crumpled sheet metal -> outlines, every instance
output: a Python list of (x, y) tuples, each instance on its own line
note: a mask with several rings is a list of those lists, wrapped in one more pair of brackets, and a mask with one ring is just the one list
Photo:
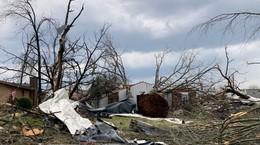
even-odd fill
[(108, 124), (104, 122), (99, 122), (98, 120), (95, 124), (95, 127), (91, 127), (86, 130), (83, 134), (75, 135), (75, 137), (78, 141), (83, 142), (113, 142), (124, 143), (128, 143), (128, 141), (122, 138), (118, 135), (118, 131), (113, 128), (113, 127)]
[(55, 116), (65, 124), (68, 128), (71, 134), (73, 135), (77, 132), (82, 132), (82, 134), (85, 130), (93, 125), (88, 119), (84, 118), (81, 117), (74, 109), (78, 103), (69, 99), (68, 92), (68, 91), (64, 89), (59, 89), (61, 90), (56, 91), (54, 97), (40, 104), (39, 107), (41, 110), (42, 111), (47, 114), (52, 114)]
[[(68, 128), (70, 132), (75, 138), (77, 140), (81, 142), (115, 142), (127, 144), (137, 145), (142, 144), (142, 145), (146, 145), (155, 144), (162, 145), (165, 143), (160, 143), (141, 140), (141, 141), (138, 140), (130, 141), (120, 137), (116, 129), (110, 125), (104, 122), (97, 122), (94, 126), (87, 118), (83, 118), (73, 109), (80, 104), (78, 103), (80, 102), (74, 101), (69, 99), (69, 95), (68, 97), (69, 92), (64, 89), (60, 89), (54, 93), (54, 97), (44, 102), (39, 105), (40, 110), (47, 114), (52, 114), (55, 116), (65, 124)], [(123, 105), (123, 107), (118, 107), (122, 110), (116, 113), (119, 113), (125, 112), (124, 109), (131, 112), (131, 108), (135, 108), (136, 104), (132, 104), (131, 100), (128, 102), (131, 107), (129, 108)], [(108, 110), (112, 109), (112, 112), (115, 113), (116, 109), (112, 107), (107, 110), (109, 114)], [(122, 106), (119, 101), (119, 104), (115, 104), (110, 106)]]
[(95, 123), (95, 127), (90, 127), (84, 134), (76, 135), (75, 134), (75, 138), (81, 142), (86, 142), (99, 143), (104, 144), (102, 143), (112, 142), (116, 142), (121, 144), (138, 145), (167, 145), (163, 142), (154, 142), (143, 140), (128, 140), (123, 138), (118, 135), (118, 131), (112, 126), (103, 121), (98, 121)]
[(110, 115), (111, 114), (115, 114), (128, 113), (132, 113), (135, 108), (136, 110), (136, 104), (132, 98), (130, 98), (117, 102), (115, 102), (110, 104), (105, 107), (99, 108), (94, 108), (88, 109), (89, 112), (96, 115), (96, 116), (105, 117)]

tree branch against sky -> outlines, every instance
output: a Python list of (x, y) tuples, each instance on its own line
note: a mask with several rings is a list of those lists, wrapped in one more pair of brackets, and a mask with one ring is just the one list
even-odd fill
[(38, 97), (37, 102), (41, 102), (41, 94), (42, 88), (41, 83), (42, 85), (41, 62), (42, 62), (41, 55), (41, 38), (40, 38), (42, 26), (46, 23), (52, 20), (48, 18), (45, 18), (37, 19), (37, 15), (35, 12), (32, 1), (28, 0), (17, 0), (15, 1), (9, 1), (6, 6), (7, 8), (1, 15), (2, 18), (10, 18), (22, 20), (25, 23), (21, 31), (25, 31), (29, 29), (32, 32), (31, 37), (31, 42), (33, 42), (29, 45), (34, 49), (36, 50), (38, 75)]
[[(66, 47), (74, 46), (82, 46), (82, 37), (92, 38), (92, 32), (99, 29), (103, 26), (104, 22), (114, 25), (108, 30), (113, 36), (113, 41), (117, 42), (116, 48), (122, 57), (123, 63), (126, 66), (127, 76), (131, 83), (136, 83), (140, 81), (154, 82), (154, 66), (154, 53), (159, 52), (167, 46), (179, 52), (181, 48), (192, 49), (202, 51), (197, 55), (201, 59), (211, 61), (216, 60), (220, 62), (224, 46), (228, 46), (231, 58), (235, 58), (237, 62), (231, 63), (235, 66), (239, 66), (242, 62), (249, 62), (250, 66), (242, 67), (243, 71), (250, 72), (245, 76), (248, 80), (243, 87), (250, 85), (249, 83), (258, 84), (259, 80), (256, 76), (255, 70), (260, 70), (250, 63), (253, 62), (259, 62), (257, 56), (259, 45), (259, 37), (252, 37), (251, 41), (242, 50), (244, 54), (238, 59), (232, 56), (236, 51), (235, 47), (241, 47), (237, 45), (248, 41), (241, 36), (245, 33), (244, 28), (245, 24), (251, 24), (246, 31), (249, 38), (258, 22), (258, 15), (247, 19), (247, 23), (242, 22), (245, 17), (239, 16), (233, 22), (233, 35), (231, 30), (226, 30), (226, 35), (222, 37), (223, 32), (228, 21), (223, 21), (214, 24), (214, 27), (209, 28), (206, 37), (202, 38), (197, 35), (187, 38), (187, 34), (191, 28), (200, 23), (206, 19), (222, 14), (241, 12), (257, 12), (260, 2), (256, 1), (250, 1), (236, 0), (226, 1), (222, 0), (216, 1), (203, 1), (195, 2), (190, 0), (186, 1), (179, 1), (175, 0), (169, 1), (154, 2), (142, 1), (116, 1), (104, 2), (100, 0), (91, 1), (81, 0), (72, 1), (70, 7), (68, 7), (69, 0), (58, 0), (54, 1), (48, 0), (41, 1), (36, 0), (32, 1), (38, 23), (42, 17), (51, 18), (53, 24), (45, 23), (41, 26), (41, 33), (40, 37), (46, 41), (48, 37), (48, 42), (41, 42), (42, 53), (42, 68), (44, 72), (53, 78), (58, 79), (53, 76), (57, 73), (56, 65), (60, 35), (63, 31), (57, 35), (56, 29), (63, 30), (65, 22), (66, 13), (69, 8), (71, 11), (66, 23), (70, 24), (80, 11), (83, 3), (86, 3), (85, 8), (82, 12), (79, 18), (75, 21), (74, 25), (67, 35)], [(0, 43), (6, 50), (17, 53), (26, 48), (26, 43), (30, 43), (30, 39), (26, 39), (26, 34), (17, 34), (17, 29), (20, 33), (23, 28), (28, 28), (25, 21), (16, 18), (14, 19), (4, 19), (0, 25), (1, 34), (0, 39)], [(75, 67), (76, 63), (71, 59), (66, 59), (63, 63), (65, 69)], [(50, 87), (54, 85), (52, 80), (41, 73), (44, 86), (47, 82)], [(65, 73), (68, 76), (76, 76), (76, 72)], [(35, 51), (30, 57), (33, 58), (37, 57), (37, 52)], [(13, 0), (0, 2), (1, 6)], [(21, 45), (19, 37), (23, 37), (23, 47)], [(66, 86), (72, 81), (64, 80)], [(28, 36), (32, 36), (32, 31), (27, 31)], [(78, 35), (84, 32), (84, 37)], [(87, 44), (90, 44), (89, 40), (85, 39)], [(44, 59), (51, 55), (51, 59)], [(4, 79), (6, 75), (0, 75)], [(37, 68), (38, 61), (34, 66)], [(4, 9), (9, 9), (6, 5)], [(34, 71), (34, 75), (38, 76)], [(159, 71), (163, 74), (164, 71)], [(232, 16), (225, 16), (227, 18)]]
[[(199, 62), (195, 59), (196, 57), (196, 52), (184, 49), (180, 54), (180, 56), (176, 55), (176, 61), (172, 62), (172, 66), (168, 66), (169, 73), (164, 75), (161, 74), (160, 71), (163, 64), (167, 55), (168, 54), (172, 53), (171, 51), (167, 50), (164, 51), (155, 55), (156, 63), (155, 72), (155, 76), (154, 91), (159, 91), (159, 92), (168, 90), (169, 89), (186, 89), (191, 88), (189, 89), (199, 90), (201, 89), (201, 85), (207, 85), (206, 82), (202, 82), (203, 78), (207, 75), (207, 73), (214, 69), (214, 62), (209, 62), (208, 64), (204, 63), (197, 63)], [(174, 57), (174, 52), (172, 56)]]
[[(240, 44), (245, 46), (241, 47), (241, 49), (245, 49), (242, 51), (247, 52), (247, 46), (249, 46), (251, 42), (255, 42), (253, 41), (259, 38), (260, 26), (260, 13), (256, 11), (257, 12), (247, 11), (240, 11), (242, 12), (226, 13), (225, 13), (217, 15), (202, 23), (193, 28), (190, 33), (194, 33), (196, 31), (207, 34), (216, 29), (220, 27), (222, 27), (222, 37), (229, 36), (233, 37), (231, 36), (237, 37), (236, 35), (242, 37)], [(229, 80), (231, 80), (232, 79), (226, 77), (230, 76), (227, 73), (228, 69), (228, 65), (231, 61), (229, 59), (227, 52), (227, 47), (225, 47), (225, 51), (227, 62), (228, 60), (225, 71), (227, 72), (219, 71), (223, 77), (224, 78), (229, 81), (227, 82), (228, 86), (233, 86)], [(258, 56), (258, 60), (245, 60), (247, 65), (254, 65), (259, 64), (259, 60), (260, 58)], [(231, 87), (231, 90), (236, 90), (239, 88), (233, 88)]]
[[(70, 92), (70, 96), (81, 87), (79, 85), (87, 85), (91, 84), (96, 74), (101, 74), (100, 70), (105, 68), (111, 72), (118, 73), (118, 70), (114, 70), (105, 66), (99, 67), (100, 61), (104, 61), (106, 52), (110, 50), (113, 51), (111, 58), (118, 53), (111, 47), (112, 41), (108, 41), (106, 35), (110, 26), (110, 24), (105, 23), (98, 33), (94, 33), (94, 39), (86, 39), (85, 36), (79, 36), (75, 39), (69, 38), (69, 33), (76, 25), (77, 20), (79, 19), (84, 9), (84, 4), (79, 10), (74, 17), (71, 16), (74, 11), (72, 3), (76, 3), (72, 0), (68, 0), (67, 7), (65, 14), (64, 23), (62, 26), (58, 26), (58, 22), (51, 18), (48, 18), (35, 13), (34, 8), (33, 1), (27, 0), (16, 0), (8, 3), (10, 5), (2, 16), (6, 18), (20, 18), (23, 22), (23, 26), (20, 32), (26, 35), (25, 43), (23, 41), (24, 52), (21, 54), (11, 52), (1, 47), (2, 51), (10, 56), (6, 61), (16, 64), (20, 64), (22, 68), (11, 68), (7, 66), (2, 66), (1, 69), (5, 72), (10, 71), (17, 72), (22, 75), (20, 81), (22, 82), (22, 78), (28, 76), (34, 76), (36, 72), (39, 82), (38, 103), (41, 103), (41, 97), (42, 86), (46, 89), (51, 89), (53, 92), (61, 88), (69, 86), (71, 88)], [(120, 62), (117, 66), (124, 71), (123, 65)], [(120, 60), (120, 56), (114, 56)], [(125, 78), (125, 74), (123, 74), (123, 78)]]

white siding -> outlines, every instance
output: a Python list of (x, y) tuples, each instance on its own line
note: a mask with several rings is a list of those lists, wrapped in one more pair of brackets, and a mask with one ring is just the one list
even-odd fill
[[(139, 95), (143, 93), (146, 94), (153, 90), (153, 86), (154, 85), (143, 82), (139, 82), (141, 83), (138, 83), (134, 85), (130, 88), (131, 95), (132, 95), (135, 102), (137, 102), (137, 95)], [(122, 89), (124, 90), (120, 90), (118, 94), (119, 96), (119, 101), (120, 101), (127, 98), (126, 93), (126, 89)]]
[(164, 99), (168, 100), (167, 101), (170, 109), (171, 111), (173, 106), (172, 105), (172, 100), (173, 102), (172, 97), (172, 93), (166, 93), (163, 95)]
[(126, 93), (126, 89), (122, 89), (124, 90), (120, 90), (118, 93), (118, 95), (119, 101), (123, 100), (127, 98)]
[(99, 101), (99, 105), (98, 103), (99, 106), (97, 107), (104, 107), (108, 105), (108, 97), (104, 94), (105, 95), (102, 95), (100, 100)]

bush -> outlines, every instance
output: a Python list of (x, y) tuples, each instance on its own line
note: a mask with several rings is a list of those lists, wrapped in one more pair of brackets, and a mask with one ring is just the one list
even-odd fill
[(22, 108), (29, 109), (33, 108), (32, 107), (32, 100), (30, 98), (26, 97), (22, 97), (18, 99), (18, 106)]

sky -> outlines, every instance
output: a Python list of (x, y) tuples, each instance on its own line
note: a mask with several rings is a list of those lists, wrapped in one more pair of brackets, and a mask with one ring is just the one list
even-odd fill
[[(249, 42), (245, 42), (243, 36), (244, 29), (240, 25), (233, 33), (222, 34), (224, 28), (222, 23), (212, 27), (208, 33), (199, 32), (197, 31), (190, 33), (193, 28), (215, 16), (220, 14), (246, 11), (259, 12), (260, 0), (75, 0), (71, 6), (75, 14), (79, 11), (80, 7), (84, 4), (85, 9), (81, 16), (76, 23), (69, 35), (76, 38), (83, 33), (89, 37), (93, 37), (93, 33), (101, 28), (106, 22), (112, 25), (109, 30), (118, 51), (123, 53), (122, 56), (128, 78), (134, 83), (141, 81), (146, 81), (153, 84), (155, 71), (155, 55), (167, 49), (173, 50), (171, 54), (167, 55), (161, 71), (162, 75), (168, 75), (173, 67), (172, 60), (177, 58), (180, 54), (180, 51), (184, 49), (188, 50), (191, 49), (197, 53), (196, 61), (201, 62), (210, 62), (214, 61), (224, 68), (226, 60), (224, 48), (228, 46), (228, 53), (230, 58), (235, 60), (230, 65), (230, 67), (238, 70), (243, 74), (235, 76), (238, 81), (243, 82), (240, 87), (247, 87), (253, 85), (260, 86), (260, 80), (259, 75), (260, 69), (260, 65), (247, 65), (247, 62), (260, 61), (260, 38), (257, 36)], [(0, 45), (10, 50), (21, 52), (21, 36), (17, 35), (16, 23), (10, 20), (7, 19), (0, 21)], [(43, 15), (50, 16), (62, 22), (65, 14), (67, 2), (66, 0), (36, 0), (36, 6), (37, 14), (41, 16)], [(252, 24), (259, 24), (260, 21), (255, 20)], [(1, 7), (4, 2), (0, 2)]]

